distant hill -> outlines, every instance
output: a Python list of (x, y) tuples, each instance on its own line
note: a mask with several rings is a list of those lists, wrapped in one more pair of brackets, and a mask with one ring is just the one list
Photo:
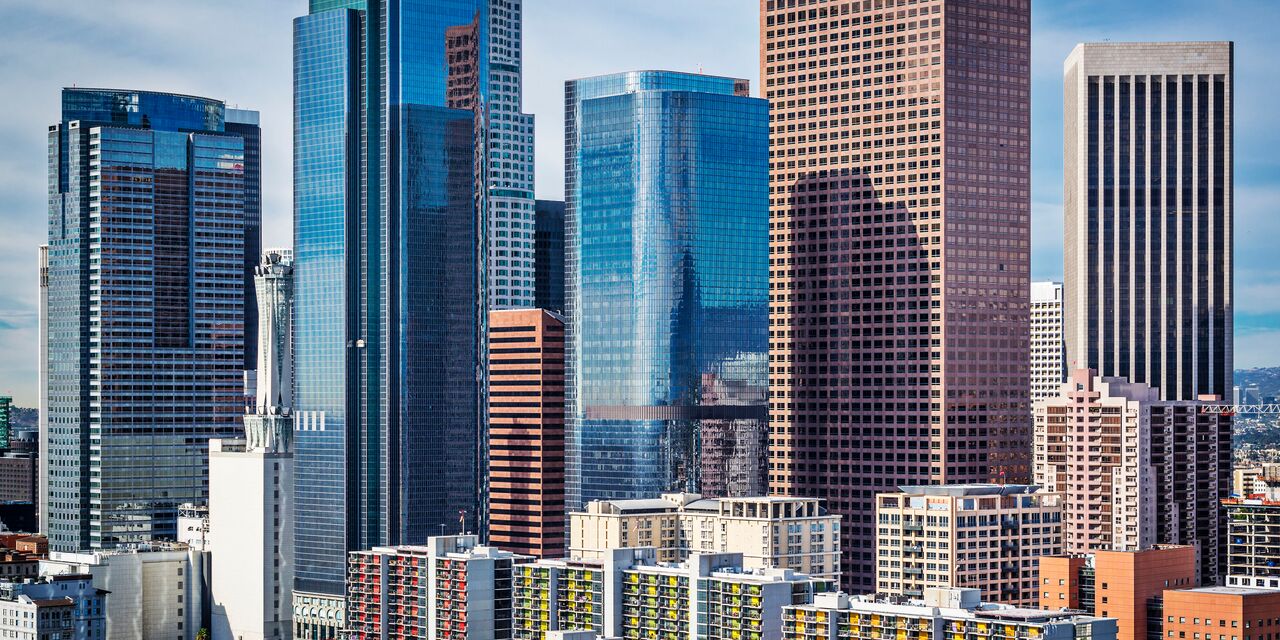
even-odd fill
[(26, 430), (36, 430), (38, 427), (38, 409), (30, 408), (13, 407), (11, 411), (12, 428), (17, 431)]
[(1234, 384), (1243, 388), (1253, 384), (1257, 385), (1262, 396), (1280, 396), (1280, 367), (1272, 367), (1242, 370), (1234, 370)]

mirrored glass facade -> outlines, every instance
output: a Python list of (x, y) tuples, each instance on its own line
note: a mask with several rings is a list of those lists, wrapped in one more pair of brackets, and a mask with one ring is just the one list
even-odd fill
[(207, 501), (207, 439), (236, 436), (243, 408), (245, 244), (249, 243), (245, 193), (256, 188), (257, 166), (247, 167), (245, 137), (225, 129), (225, 108), (221, 101), (182, 95), (103, 89), (65, 89), (61, 122), (49, 129), (48, 305), (42, 322), (47, 333), (47, 451), (47, 525), (52, 549), (72, 551), (175, 537), (178, 504)]
[(765, 101), (748, 97), (745, 80), (659, 71), (642, 71), (571, 81), (566, 84), (566, 304), (570, 327), (568, 365), (567, 503), (574, 510), (591, 500), (649, 497), (668, 490), (699, 491), (713, 496), (763, 493), (767, 377), (768, 109)]
[(297, 433), (296, 444), (296, 589), (304, 593), (344, 594), (346, 552), (378, 545), (419, 543), (429, 535), (478, 528), (482, 469), (485, 227), (484, 153), (487, 95), (487, 8), (481, 0), (315, 2), (311, 14), (295, 19), (295, 328)]

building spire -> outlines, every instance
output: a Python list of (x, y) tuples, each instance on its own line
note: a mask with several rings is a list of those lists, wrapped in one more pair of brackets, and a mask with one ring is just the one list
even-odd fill
[(258, 350), (255, 401), (245, 418), (246, 448), (251, 451), (260, 450), (286, 452), (291, 448), (292, 434), (292, 355), (290, 330), (293, 293), (292, 254), (287, 250), (268, 250), (263, 254), (261, 263), (255, 270), (255, 281), (259, 315), (258, 330)]

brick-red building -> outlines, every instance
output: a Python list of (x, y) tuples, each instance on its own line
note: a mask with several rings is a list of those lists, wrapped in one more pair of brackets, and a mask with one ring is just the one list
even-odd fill
[(490, 313), (489, 400), (489, 544), (519, 554), (551, 558), (562, 557), (565, 549), (564, 444), (565, 405), (564, 400), (564, 321), (557, 314), (537, 309), (494, 310)]

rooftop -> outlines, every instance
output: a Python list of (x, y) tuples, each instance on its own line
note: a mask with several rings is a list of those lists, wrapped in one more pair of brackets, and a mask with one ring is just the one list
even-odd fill
[(1207, 586), (1181, 590), (1178, 591), (1228, 595), (1247, 595), (1270, 594), (1280, 594), (1280, 589), (1260, 587), (1226, 586)]
[(954, 496), (1010, 495), (1035, 493), (1041, 488), (1035, 485), (1015, 484), (951, 484), (949, 485), (902, 485), (898, 487), (901, 492), (914, 495)]

